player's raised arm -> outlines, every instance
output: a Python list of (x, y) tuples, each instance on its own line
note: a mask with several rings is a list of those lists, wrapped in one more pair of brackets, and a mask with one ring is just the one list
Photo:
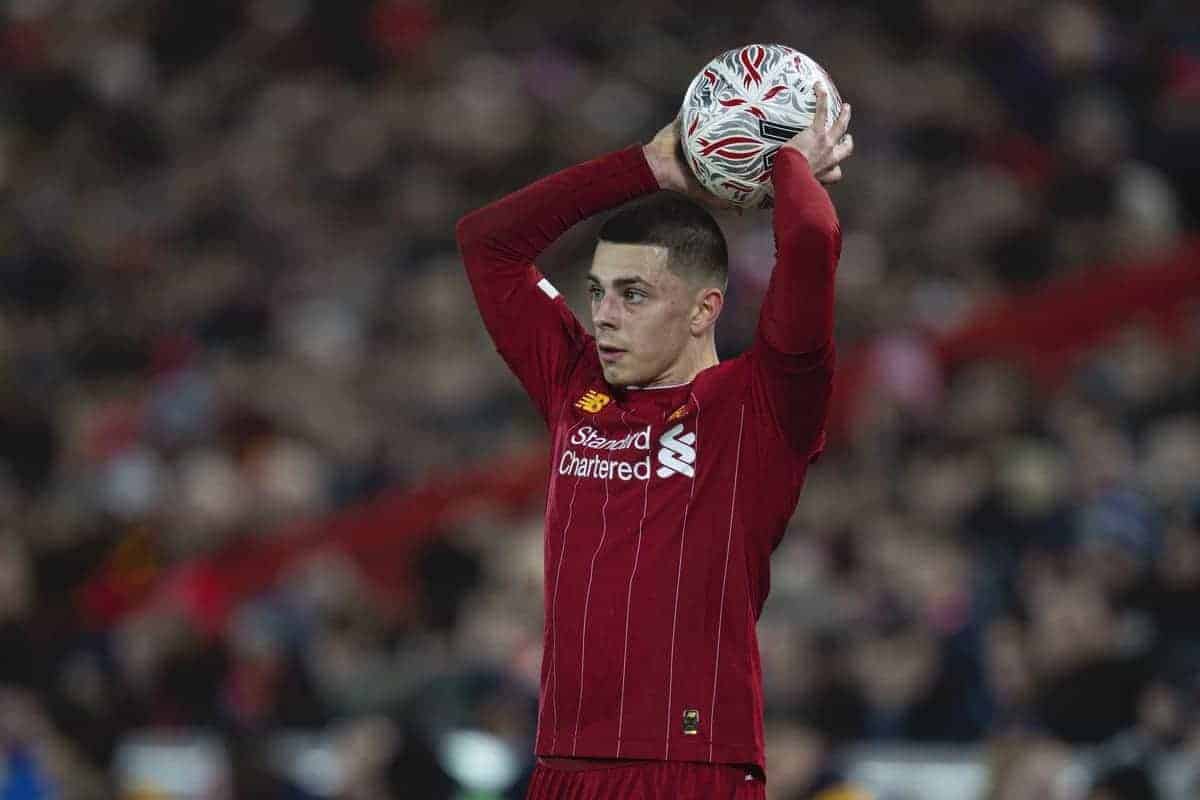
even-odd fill
[(533, 265), (534, 259), (572, 225), (594, 214), (660, 188), (640, 146), (634, 146), (555, 173), (462, 218), (456, 228), (457, 241), (482, 318), (500, 353), (549, 422), (557, 389), (563, 383), (571, 365), (587, 342), (587, 335), (556, 290)]
[(828, 408), (834, 364), (833, 325), (835, 271), (841, 248), (841, 230), (832, 201), (821, 184), (841, 180), (841, 162), (852, 153), (853, 143), (847, 132), (850, 116), (850, 104), (844, 105), (840, 115), (827, 130), (828, 94), (817, 88), (817, 108), (812, 125), (780, 147), (774, 166), (775, 207), (772, 218), (776, 242), (776, 263), (762, 307), (754, 351), (763, 397), (781, 430), (793, 448), (806, 456), (818, 447)]

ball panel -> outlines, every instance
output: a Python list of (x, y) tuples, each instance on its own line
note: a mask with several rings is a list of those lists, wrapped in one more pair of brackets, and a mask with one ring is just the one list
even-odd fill
[(686, 159), (702, 186), (742, 207), (769, 206), (772, 196), (771, 176), (776, 150), (788, 139), (811, 124), (816, 108), (815, 85), (823, 84), (830, 96), (830, 126), (841, 109), (841, 97), (825, 70), (808, 56), (784, 45), (754, 44), (724, 52), (704, 67), (690, 83), (681, 108), (682, 135)]

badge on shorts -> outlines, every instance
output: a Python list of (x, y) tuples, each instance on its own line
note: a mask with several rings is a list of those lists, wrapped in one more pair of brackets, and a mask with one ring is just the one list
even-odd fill
[(699, 733), (700, 717), (699, 711), (695, 709), (685, 709), (683, 714), (682, 723), (682, 733), (686, 735), (695, 735)]

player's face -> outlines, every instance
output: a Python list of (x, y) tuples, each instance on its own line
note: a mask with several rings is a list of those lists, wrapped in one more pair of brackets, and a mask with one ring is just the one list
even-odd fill
[(590, 308), (599, 355), (605, 378), (612, 386), (653, 386), (685, 382), (689, 377), (681, 374), (680, 364), (692, 334), (689, 321), (693, 312), (693, 292), (685, 280), (668, 268), (668, 249), (657, 245), (621, 244), (602, 241), (597, 244), (589, 277)]

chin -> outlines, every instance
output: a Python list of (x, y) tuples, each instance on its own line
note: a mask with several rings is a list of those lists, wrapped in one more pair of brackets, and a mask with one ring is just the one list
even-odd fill
[(621, 370), (602, 367), (602, 372), (607, 383), (614, 388), (619, 388), (633, 384), (633, 380)]

